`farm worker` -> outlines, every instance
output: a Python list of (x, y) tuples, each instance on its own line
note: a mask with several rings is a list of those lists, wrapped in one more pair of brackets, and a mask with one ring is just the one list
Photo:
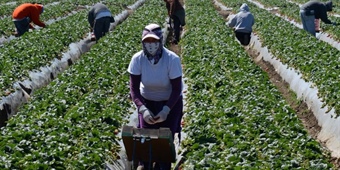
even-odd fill
[(180, 0), (164, 0), (165, 3), (166, 1), (166, 6), (168, 13), (169, 17), (173, 20), (173, 25), (174, 35), (172, 43), (177, 44), (180, 40), (180, 33), (182, 29), (183, 26), (185, 26), (185, 11), (182, 5), (179, 1)]
[(39, 4), (27, 3), (26, 3), (19, 5), (13, 12), (12, 17), (16, 30), (15, 36), (20, 36), (22, 35), (30, 29), (34, 29), (34, 28), (31, 23), (32, 22), (36, 25), (40, 26), (41, 27), (46, 27), (45, 22), (44, 24), (41, 20), (40, 22), (40, 15), (43, 13), (44, 9), (43, 5)]
[(323, 2), (315, 1), (309, 1), (301, 6), (300, 9), (300, 15), (303, 26), (304, 31), (305, 30), (314, 36), (316, 36), (315, 25), (315, 19), (321, 19), (324, 23), (329, 24), (338, 25), (334, 22), (332, 22), (328, 19), (327, 12), (328, 11), (332, 11), (332, 6), (333, 8), (332, 1)]
[(101, 3), (96, 3), (90, 10), (88, 13), (88, 21), (90, 25), (91, 30), (92, 32), (93, 30), (96, 41), (97, 41), (102, 37), (108, 32), (109, 32), (110, 24), (110, 23), (115, 22), (114, 18), (111, 13), (111, 12), (107, 7), (107, 6)]
[[(132, 100), (137, 107), (138, 117), (142, 120), (138, 127), (144, 128), (157, 129), (161, 127), (166, 127), (171, 130), (173, 137), (176, 132), (180, 132), (180, 124), (183, 113), (182, 78), (182, 70), (180, 57), (163, 46), (163, 37), (161, 27), (156, 24), (150, 24), (144, 27), (142, 34), (142, 50), (134, 54), (128, 66), (128, 71), (130, 74), (130, 93)], [(171, 168), (171, 163), (160, 163), (158, 164), (162, 169), (167, 170)], [(148, 162), (143, 165), (148, 167)], [(145, 166), (144, 169), (148, 169)]]
[(245, 46), (249, 45), (251, 37), (252, 29), (253, 24), (254, 26), (255, 20), (253, 15), (250, 11), (249, 6), (245, 3), (243, 3), (240, 8), (239, 12), (232, 18), (228, 21), (227, 25), (233, 29), (236, 37), (241, 44)]

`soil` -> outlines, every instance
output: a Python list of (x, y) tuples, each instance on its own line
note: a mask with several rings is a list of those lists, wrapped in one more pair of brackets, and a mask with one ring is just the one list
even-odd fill
[[(297, 99), (296, 94), (289, 89), (289, 84), (282, 79), (280, 75), (276, 72), (274, 67), (269, 63), (263, 60), (258, 60), (259, 53), (253, 49), (248, 47), (244, 47), (250, 57), (252, 58), (255, 64), (256, 64), (269, 75), (271, 82), (275, 85), (292, 109), (296, 111), (298, 117), (301, 121), (303, 125), (308, 132), (311, 137), (320, 142), (321, 145), (327, 150), (325, 143), (323, 143), (316, 138), (321, 130), (321, 128), (318, 124), (317, 120), (312, 111), (310, 110), (305, 102)], [(228, 17), (231, 11), (222, 11), (219, 7), (215, 6), (221, 16), (227, 21), (227, 17)], [(340, 168), (340, 159), (332, 157), (330, 161), (334, 164), (335, 168)], [(256, 34), (256, 32), (253, 33)]]

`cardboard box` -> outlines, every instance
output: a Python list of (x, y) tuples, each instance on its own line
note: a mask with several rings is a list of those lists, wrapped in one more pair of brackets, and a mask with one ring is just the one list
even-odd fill
[(152, 129), (136, 128), (132, 126), (124, 126), (122, 132), (122, 137), (128, 159), (130, 161), (140, 161), (149, 162), (150, 160), (153, 162), (176, 162), (176, 154), (172, 134), (169, 128)]

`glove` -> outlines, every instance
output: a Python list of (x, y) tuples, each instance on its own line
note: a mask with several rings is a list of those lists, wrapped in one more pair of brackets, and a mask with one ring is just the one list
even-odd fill
[(332, 22), (332, 25), (335, 26), (338, 24), (336, 22)]
[(159, 123), (162, 122), (166, 120), (168, 115), (170, 111), (170, 108), (167, 106), (163, 106), (163, 109), (157, 114), (158, 115), (154, 117), (154, 120), (157, 122), (155, 123)]
[(153, 117), (154, 117), (153, 113), (148, 109), (144, 106), (146, 105), (142, 105), (138, 110), (138, 112), (142, 114), (143, 116), (144, 121), (149, 124), (154, 124), (156, 123)]

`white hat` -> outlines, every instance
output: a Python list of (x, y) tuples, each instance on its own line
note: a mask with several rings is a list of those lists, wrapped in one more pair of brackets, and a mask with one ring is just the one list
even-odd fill
[(162, 31), (160, 26), (156, 24), (150, 24), (146, 26), (143, 31), (142, 36), (142, 41), (143, 41), (147, 38), (153, 38), (158, 40), (162, 39), (160, 38), (162, 35)]

